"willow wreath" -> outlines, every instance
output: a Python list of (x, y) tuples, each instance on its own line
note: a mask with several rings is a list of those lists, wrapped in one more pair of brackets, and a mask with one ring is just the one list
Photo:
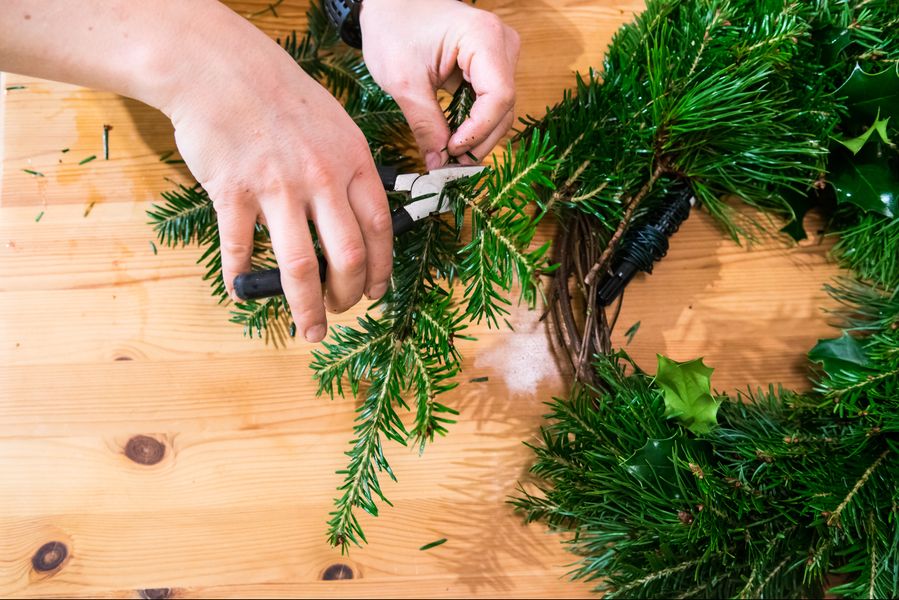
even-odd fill
[[(523, 484), (513, 503), (529, 519), (571, 534), (566, 542), (578, 557), (572, 576), (594, 581), (606, 597), (699, 598), (820, 597), (826, 592), (847, 597), (899, 597), (899, 153), (894, 142), (899, 109), (899, 4), (874, 0), (750, 1), (703, 1), (649, 0), (645, 12), (616, 34), (601, 72), (578, 78), (576, 89), (529, 128), (543, 132), (560, 150), (553, 191), (544, 196), (562, 222), (553, 257), (559, 266), (552, 283), (549, 315), (577, 379), (569, 398), (553, 400), (531, 469), (536, 481)], [(693, 202), (713, 215), (736, 240), (749, 239), (760, 225), (734, 210), (725, 198), (735, 198), (786, 221), (784, 233), (801, 238), (803, 214), (814, 204), (829, 212), (829, 230), (840, 237), (834, 253), (849, 274), (825, 287), (842, 305), (838, 338), (820, 341), (809, 353), (814, 390), (800, 393), (773, 386), (731, 397), (712, 392), (711, 370), (700, 359), (679, 363), (660, 355), (655, 377), (646, 373), (622, 350), (612, 349), (615, 297), (634, 270), (650, 271)]]

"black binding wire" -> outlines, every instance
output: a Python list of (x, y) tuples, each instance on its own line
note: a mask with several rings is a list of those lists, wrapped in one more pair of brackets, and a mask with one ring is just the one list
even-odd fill
[(630, 281), (639, 272), (651, 273), (655, 262), (659, 261), (666, 255), (669, 248), (669, 237), (674, 234), (688, 217), (693, 203), (693, 192), (687, 184), (681, 182), (674, 189), (670, 190), (661, 204), (627, 231), (613, 258), (613, 269), (603, 277), (598, 291), (597, 302), (602, 306), (608, 306), (619, 296)]

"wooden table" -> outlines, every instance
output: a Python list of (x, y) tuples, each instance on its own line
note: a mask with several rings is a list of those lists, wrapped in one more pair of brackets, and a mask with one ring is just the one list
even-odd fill
[[(446, 401), (462, 411), (458, 425), (423, 455), (390, 445), (388, 455), (401, 482), (384, 486), (395, 507), (364, 523), (371, 545), (344, 558), (326, 544), (325, 527), (351, 431), (354, 401), (317, 398), (308, 365), (311, 346), (297, 341), (281, 349), (245, 339), (201, 282), (196, 249), (153, 251), (145, 209), (175, 182), (191, 181), (183, 166), (161, 163), (158, 156), (175, 148), (170, 124), (156, 111), (118, 96), (7, 74), (0, 88), (2, 178), (0, 192), (0, 596), (252, 596), (531, 597), (586, 596), (590, 586), (563, 581), (570, 559), (556, 537), (539, 526), (525, 527), (504, 502), (528, 467), (529, 454), (522, 441), (534, 438), (546, 401), (566, 388), (549, 355), (547, 337), (532, 313), (517, 311), (515, 333), (473, 328), (480, 341), (461, 346), (466, 359), (461, 385)], [(642, 324), (629, 349), (651, 371), (656, 351), (683, 360), (701, 355), (717, 369), (713, 382), (722, 391), (779, 380), (790, 386), (806, 386), (803, 354), (818, 338), (832, 335), (825, 322), (821, 284), (836, 272), (825, 258), (830, 244), (816, 236), (797, 247), (773, 239), (749, 251), (730, 242), (705, 215), (695, 214), (677, 236), (672, 251), (653, 276), (631, 286), (617, 336), (639, 319)], [(521, 32), (524, 45), (519, 78), (520, 112), (538, 114), (571, 83), (571, 71), (597, 64), (616, 27), (642, 5), (635, 0), (485, 0), (478, 5), (495, 10)], [(272, 15), (265, 0), (231, 3), (274, 37), (302, 27), (305, 2), (286, 0)], [(46, 542), (65, 544), (67, 558), (47, 574), (33, 570), (32, 558)], [(140, 458), (163, 443), (164, 457), (148, 467), (125, 455), (129, 440)], [(102, 125), (111, 125), (108, 161), (102, 159)], [(445, 536), (447, 543), (424, 553), (418, 547)], [(43, 558), (61, 557), (59, 545)], [(338, 318), (349, 323), (359, 311)]]

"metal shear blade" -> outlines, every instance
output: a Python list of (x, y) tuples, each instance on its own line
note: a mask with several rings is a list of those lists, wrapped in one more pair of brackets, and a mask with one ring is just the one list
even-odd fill
[[(433, 170), (426, 174), (402, 174), (397, 176), (394, 190), (408, 192), (413, 201), (402, 207), (414, 221), (421, 220), (431, 214), (445, 212), (451, 207), (442, 203), (444, 188), (449, 182), (479, 174), (487, 167), (481, 166), (452, 166)], [(423, 198), (418, 201), (414, 198)]]

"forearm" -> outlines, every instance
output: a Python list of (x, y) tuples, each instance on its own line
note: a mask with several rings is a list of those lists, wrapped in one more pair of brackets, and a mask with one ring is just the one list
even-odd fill
[[(0, 4), (0, 69), (114, 92), (137, 99), (163, 110), (176, 104), (175, 99), (185, 88), (184, 82), (211, 76), (227, 57), (220, 55), (220, 47), (232, 47), (248, 36), (266, 36), (216, 0), (96, 0), (89, 2), (74, 2), (70, 0), (3, 0)], [(252, 52), (260, 45), (248, 44), (247, 52)]]

